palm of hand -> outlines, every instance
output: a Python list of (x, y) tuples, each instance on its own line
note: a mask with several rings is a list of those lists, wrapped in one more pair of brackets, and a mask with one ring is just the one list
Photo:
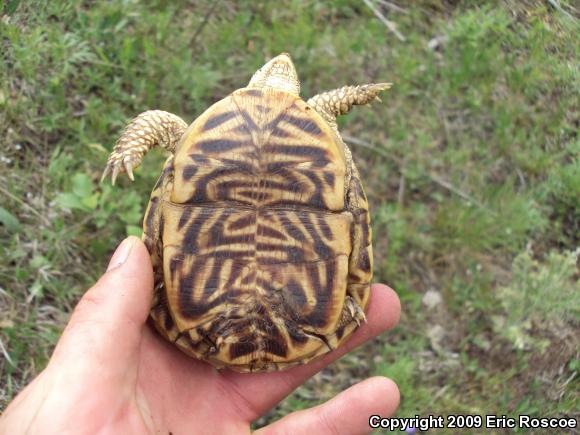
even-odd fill
[[(183, 433), (249, 433), (251, 422), (262, 415), (309, 377), (346, 352), (395, 324), (399, 315), (399, 303), (393, 291), (383, 286), (374, 286), (368, 316), (369, 322), (361, 327), (345, 346), (312, 363), (282, 372), (254, 374), (242, 374), (226, 371), (219, 372), (206, 363), (189, 358), (161, 339), (145, 324), (152, 285), (151, 269), (146, 249), (137, 239), (129, 239), (117, 251), (106, 274), (83, 298), (77, 307), (47, 367), (14, 401), (0, 420), (0, 433), (160, 433), (177, 435)], [(364, 433), (368, 431), (368, 418), (371, 414), (390, 415), (398, 405), (398, 390), (390, 380), (376, 377), (359, 383), (323, 405), (307, 410), (296, 412), (260, 430), (264, 433), (310, 433), (315, 425), (317, 433)]]

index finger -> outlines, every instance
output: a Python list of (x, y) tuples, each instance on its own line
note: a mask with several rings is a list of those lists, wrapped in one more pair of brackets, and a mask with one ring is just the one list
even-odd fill
[(384, 284), (374, 284), (371, 288), (371, 295), (367, 315), (367, 322), (361, 325), (346, 343), (323, 357), (307, 364), (279, 372), (247, 374), (232, 372), (225, 372), (221, 375), (237, 393), (237, 395), (245, 399), (247, 412), (243, 417), (251, 421), (261, 415), (282, 399), (310, 377), (348, 352), (385, 331), (395, 326), (398, 322), (400, 314), (400, 302), (395, 292)]

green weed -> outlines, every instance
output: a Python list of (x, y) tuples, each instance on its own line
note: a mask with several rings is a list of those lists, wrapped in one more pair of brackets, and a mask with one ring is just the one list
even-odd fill
[(530, 334), (534, 327), (544, 330), (549, 329), (561, 321), (580, 321), (580, 282), (576, 276), (577, 272), (576, 264), (578, 259), (578, 251), (558, 253), (553, 251), (548, 253), (543, 263), (533, 259), (529, 252), (520, 253), (514, 260), (512, 268), (512, 283), (508, 286), (499, 288), (497, 293), (505, 312), (505, 317), (496, 318), (495, 328), (518, 349), (524, 349), (534, 345), (540, 345), (545, 350), (550, 344), (549, 339), (534, 343)]

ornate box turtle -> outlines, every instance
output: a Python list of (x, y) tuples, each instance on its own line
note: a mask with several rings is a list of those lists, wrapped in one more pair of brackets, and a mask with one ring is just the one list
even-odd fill
[(237, 371), (271, 371), (305, 363), (338, 347), (364, 321), (372, 274), (371, 230), (367, 200), (350, 152), (337, 130), (336, 117), (349, 111), (355, 105), (364, 105), (377, 98), (377, 93), (390, 87), (387, 83), (347, 86), (314, 96), (305, 103), (299, 96), (300, 84), (289, 54), (280, 54), (257, 71), (248, 84), (210, 107), (189, 126), (176, 115), (156, 110), (144, 112), (128, 124), (110, 155), (103, 177), (112, 174), (112, 183), (122, 171), (133, 181), (133, 170), (152, 147), (161, 146), (171, 153), (152, 193), (143, 224), (143, 239), (150, 252), (155, 274), (155, 294), (150, 317), (159, 332), (184, 352), (219, 367), (229, 367)]

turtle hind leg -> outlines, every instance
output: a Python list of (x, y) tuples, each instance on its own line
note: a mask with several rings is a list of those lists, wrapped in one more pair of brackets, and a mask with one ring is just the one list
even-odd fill
[(361, 307), (351, 296), (347, 296), (345, 302), (345, 309), (350, 315), (350, 319), (354, 320), (357, 324), (357, 326), (360, 326), (361, 322), (366, 322), (366, 316), (363, 309)]
[(342, 312), (337, 324), (336, 331), (332, 334), (326, 335), (326, 343), (331, 349), (335, 349), (349, 336), (360, 326), (361, 322), (366, 322), (366, 317), (363, 309), (352, 296), (346, 296)]
[(141, 113), (126, 126), (109, 157), (101, 179), (101, 182), (111, 173), (113, 186), (119, 173), (126, 172), (130, 179), (134, 181), (133, 169), (140, 165), (145, 154), (154, 147), (160, 146), (173, 153), (177, 144), (188, 126), (181, 118), (168, 112), (157, 110), (152, 110)]

